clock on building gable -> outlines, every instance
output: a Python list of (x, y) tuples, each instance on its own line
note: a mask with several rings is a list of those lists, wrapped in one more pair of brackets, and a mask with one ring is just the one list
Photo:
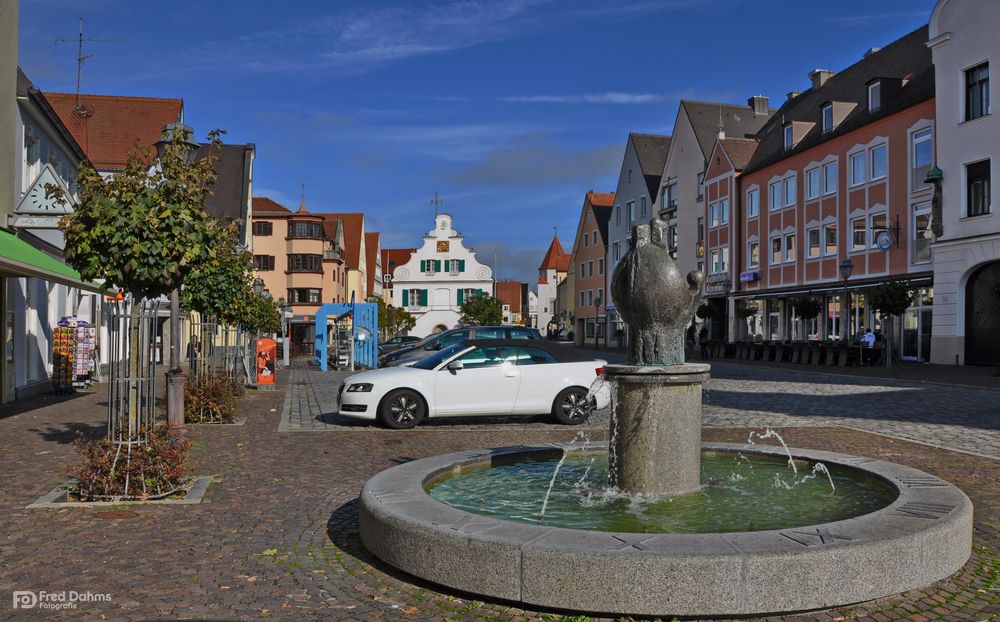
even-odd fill
[(450, 246), (450, 241), (438, 241), (436, 247), (436, 251), (440, 253), (445, 253), (449, 252)]
[[(75, 201), (63, 182), (50, 164), (46, 164), (31, 186), (21, 199), (15, 211), (16, 215), (59, 215), (72, 213)], [(58, 192), (47, 197), (46, 187), (53, 187), (58, 189), (65, 201), (60, 204)]]

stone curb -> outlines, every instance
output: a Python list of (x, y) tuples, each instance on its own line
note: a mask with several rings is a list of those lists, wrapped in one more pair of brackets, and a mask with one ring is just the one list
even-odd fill
[[(711, 534), (647, 534), (586, 531), (510, 522), (467, 513), (432, 499), (423, 487), (435, 477), (467, 467), (563, 454), (563, 449), (579, 449), (581, 445), (553, 445), (472, 450), (428, 458), (393, 467), (369, 479), (361, 491), (359, 525), (362, 542), (372, 554), (405, 572), (458, 590), (527, 605), (602, 614), (653, 616), (721, 616), (821, 609), (884, 597), (929, 585), (960, 570), (971, 555), (973, 507), (966, 495), (952, 484), (916, 469), (873, 459), (813, 450), (790, 449), (794, 457), (858, 469), (889, 483), (899, 492), (894, 502), (876, 512), (837, 522), (781, 530)], [(780, 447), (712, 443), (702, 448), (718, 451), (785, 455)]]
[(214, 480), (214, 476), (198, 476), (186, 495), (183, 499), (167, 499), (142, 501), (134, 500), (82, 502), (67, 500), (68, 492), (62, 485), (47, 493), (34, 502), (26, 506), (26, 509), (45, 508), (90, 508), (129, 505), (187, 505), (205, 503), (204, 497), (210, 485)]

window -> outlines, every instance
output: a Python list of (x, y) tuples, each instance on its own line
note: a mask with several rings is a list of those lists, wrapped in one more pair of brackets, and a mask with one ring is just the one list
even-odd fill
[(615, 209), (615, 215), (616, 225), (621, 225), (621, 206), (616, 206)]
[(592, 244), (596, 246), (598, 242), (598, 230), (597, 232), (596, 230), (592, 232)]
[(862, 217), (863, 218), (856, 218), (851, 221), (852, 227), (852, 250), (862, 250), (867, 246), (866, 223), (866, 219)]
[(645, 217), (647, 214), (647, 197), (642, 195), (641, 200), (641, 217)]
[(825, 133), (833, 130), (833, 107), (831, 103), (822, 108), (822, 131)]
[(599, 257), (598, 262), (598, 274), (603, 276), (604, 272), (604, 259)]
[(620, 259), (620, 242), (613, 242), (613, 260), (616, 264)]
[(579, 273), (581, 277), (585, 277), (587, 276), (586, 269), (586, 263), (581, 261), (580, 265), (580, 269)]
[(590, 237), (589, 233), (584, 233), (583, 238), (583, 244), (584, 248), (589, 247)]
[(787, 150), (791, 149), (793, 146), (793, 128), (791, 124), (789, 124), (784, 126), (784, 149)]
[(595, 304), (599, 304), (599, 305), (604, 303), (604, 289), (602, 288), (598, 288), (597, 292), (597, 296), (595, 300)]
[(587, 306), (593, 306), (593, 290), (587, 290)]
[(716, 227), (728, 223), (729, 219), (729, 199), (723, 199), (710, 205), (710, 219), (711, 227)]
[(824, 253), (826, 255), (836, 255), (838, 251), (838, 246), (837, 225), (827, 225), (823, 227), (824, 233), (824, 240), (825, 244)]
[(784, 258), (786, 262), (794, 262), (796, 259), (796, 234), (789, 234), (784, 236)]
[(588, 262), (588, 275), (591, 277), (595, 276), (594, 275), (594, 264), (593, 260), (592, 260)]
[(252, 231), (253, 235), (260, 236), (271, 236), (273, 232), (273, 224), (270, 222), (254, 222), (252, 226)]
[(322, 256), (313, 254), (290, 254), (288, 257), (288, 272), (322, 272)]
[(759, 190), (755, 189), (747, 192), (747, 214), (750, 218), (758, 216), (759, 212)]
[(776, 237), (771, 239), (771, 259), (770, 264), (775, 265), (780, 264), (782, 260), (782, 241), (781, 237)]
[(288, 237), (293, 238), (323, 238), (323, 232), (322, 224), (314, 222), (292, 221), (289, 224), (289, 230)]
[(850, 156), (851, 186), (859, 185), (865, 183), (866, 163), (866, 158), (865, 153), (857, 153)]
[[(672, 183), (665, 186), (665, 198), (663, 207), (666, 208), (676, 205), (676, 183)], [(699, 185), (699, 194), (702, 188)]]
[(581, 291), (579, 295), (580, 299), (580, 305), (581, 307), (586, 306), (586, 293)]
[(458, 274), (465, 271), (465, 260), (460, 260), (454, 259), (449, 261), (449, 270), (451, 274)]
[(552, 354), (540, 348), (534, 347), (520, 347), (517, 352), (516, 365), (521, 366), (543, 364), (552, 364), (558, 362)]
[(816, 228), (807, 231), (807, 240), (808, 244), (807, 253), (807, 258), (814, 258), (819, 257), (821, 253), (820, 244), (820, 230)]
[(457, 290), (457, 302), (460, 307), (464, 302), (476, 297), (485, 294), (482, 290), (475, 288), (465, 288)]
[(700, 216), (697, 220), (697, 242), (703, 242), (705, 233), (704, 222), (704, 218)]
[(814, 199), (818, 197), (820, 193), (820, 168), (813, 168), (805, 172), (805, 191), (806, 199)]
[(676, 251), (677, 247), (677, 225), (673, 224), (668, 227), (668, 251)]
[(796, 198), (796, 179), (794, 176), (785, 179), (783, 182), (784, 205), (787, 207), (795, 204)]
[(440, 260), (420, 260), (420, 270), (427, 275), (433, 275), (439, 271), (440, 271)]
[(877, 247), (877, 235), (882, 231), (886, 230), (887, 224), (887, 216), (885, 212), (881, 213), (870, 215), (870, 229), (871, 233), (870, 238), (870, 243), (873, 248)]
[(925, 187), (925, 180), (928, 172), (932, 165), (933, 159), (933, 138), (931, 129), (927, 128), (913, 133), (911, 138), (912, 144), (911, 188), (915, 190)]
[(885, 178), (887, 174), (887, 148), (885, 144), (874, 147), (871, 151), (871, 179), (873, 180)]
[(834, 162), (823, 165), (824, 189), (824, 194), (836, 193), (837, 189), (838, 167), (836, 162)]
[[(699, 172), (697, 176), (698, 192), (698, 197), (700, 198), (704, 196), (704, 188), (705, 172)], [(673, 188), (673, 184), (669, 187)]]
[(931, 206), (931, 202), (923, 202), (913, 206), (913, 210), (914, 216), (913, 220), (914, 226), (911, 246), (912, 258), (912, 263), (917, 263), (926, 262), (931, 260)]
[(990, 214), (990, 160), (986, 160), (966, 166), (967, 192), (967, 216), (972, 216)]
[(509, 346), (488, 346), (475, 349), (463, 355), (459, 359), (465, 369), (474, 369), (496, 367), (503, 365), (505, 363), (515, 363), (518, 351), (513, 347)]
[(635, 201), (630, 201), (626, 203), (626, 207), (628, 222), (631, 223), (635, 220)]
[(759, 266), (760, 254), (759, 242), (753, 241), (748, 244), (748, 267), (755, 267)]
[(965, 117), (966, 121), (981, 117), (989, 114), (989, 63), (984, 63), (965, 72), (966, 78), (966, 96)]
[(872, 112), (877, 111), (880, 107), (881, 103), (880, 82), (874, 82), (868, 86), (868, 109)]
[(532, 331), (525, 329), (512, 328), (510, 331), (510, 339), (519, 339), (528, 340), (533, 339), (533, 335)]
[(711, 260), (710, 267), (713, 274), (724, 273), (728, 271), (729, 251), (728, 247), (725, 247), (711, 251), (710, 258)]
[(293, 288), (288, 290), (288, 300), (290, 304), (319, 304), (321, 300), (321, 289), (305, 288)]
[(629, 169), (627, 175), (628, 184), (632, 182), (632, 169)]
[(275, 262), (275, 257), (266, 255), (254, 255), (253, 258), (254, 270), (259, 271), (270, 271), (274, 270)]
[(781, 182), (774, 182), (769, 185), (769, 210), (776, 210), (781, 208)]

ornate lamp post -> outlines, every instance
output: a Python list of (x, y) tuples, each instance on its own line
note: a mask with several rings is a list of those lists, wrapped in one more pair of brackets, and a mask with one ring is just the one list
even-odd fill
[[(167, 408), (168, 430), (176, 436), (185, 436), (188, 432), (185, 426), (184, 401), (185, 374), (180, 364), (179, 346), (180, 342), (180, 317), (179, 290), (173, 290), (170, 295), (170, 317), (169, 321), (170, 339), (169, 368), (166, 375), (167, 387)], [(163, 129), (160, 140), (155, 143), (157, 158), (162, 158), (176, 131), (180, 133), (185, 146), (185, 159), (188, 164), (192, 163), (199, 145), (193, 139), (193, 131), (191, 127), (183, 124), (166, 124)]]
[(849, 299), (848, 281), (852, 274), (854, 266), (853, 261), (848, 258), (841, 261), (839, 265), (840, 274), (844, 284), (844, 288), (841, 306), (841, 327), (840, 334), (842, 343), (846, 344), (848, 340), (849, 306), (850, 306)]

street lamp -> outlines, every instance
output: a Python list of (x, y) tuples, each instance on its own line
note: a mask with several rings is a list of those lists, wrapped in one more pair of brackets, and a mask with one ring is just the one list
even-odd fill
[[(167, 407), (168, 431), (175, 436), (185, 436), (187, 432), (184, 413), (184, 396), (185, 376), (180, 364), (179, 346), (180, 342), (180, 314), (179, 291), (175, 289), (170, 294), (170, 345), (169, 368), (167, 374)], [(158, 159), (164, 157), (167, 147), (178, 134), (180, 136), (184, 149), (183, 156), (187, 164), (192, 164), (199, 146), (193, 139), (193, 131), (189, 126), (182, 124), (166, 124), (159, 139), (155, 144)]]
[(846, 258), (839, 263), (840, 274), (844, 284), (844, 290), (841, 305), (841, 342), (846, 344), (848, 340), (849, 299), (848, 281), (852, 274), (854, 266), (853, 262), (850, 258)]

